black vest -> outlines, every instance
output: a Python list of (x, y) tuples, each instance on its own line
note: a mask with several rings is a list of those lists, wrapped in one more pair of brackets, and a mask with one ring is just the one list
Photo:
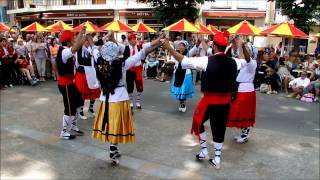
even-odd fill
[[(130, 48), (128, 44), (126, 47), (125, 45), (125, 49), (123, 55), (123, 60), (125, 60), (130, 57)], [(140, 49), (138, 46), (138, 51), (140, 51)], [(139, 52), (134, 52), (137, 53)]]
[(89, 57), (82, 57), (82, 47), (78, 50), (77, 55), (77, 60), (79, 64), (80, 65), (84, 65), (78, 67), (77, 70), (79, 72), (83, 72), (83, 73), (85, 72), (84, 68), (83, 66), (87, 66), (91, 66), (91, 55), (92, 57), (91, 53)]
[(203, 74), (201, 84), (201, 91), (203, 92), (214, 93), (221, 93), (236, 92), (237, 90), (237, 85), (236, 81), (237, 73), (237, 65), (235, 61), (231, 58), (224, 54), (218, 54), (220, 55), (216, 55), (209, 57), (206, 71)]
[(59, 76), (60, 75), (71, 75), (69, 74), (73, 75), (74, 73), (74, 61), (73, 57), (69, 58), (66, 63), (63, 63), (62, 58), (62, 52), (64, 49), (61, 45), (58, 50), (56, 61), (57, 68)]

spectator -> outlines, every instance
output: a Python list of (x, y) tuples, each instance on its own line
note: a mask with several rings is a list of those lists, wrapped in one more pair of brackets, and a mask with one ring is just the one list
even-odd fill
[(263, 50), (259, 50), (257, 54), (257, 60), (256, 58), (257, 66), (255, 75), (254, 84), (255, 88), (258, 90), (261, 84), (264, 83), (265, 75), (266, 75), (266, 71), (265, 70), (267, 69), (264, 69), (265, 67), (262, 68), (261, 66), (264, 58), (264, 52)]
[(181, 36), (177, 36), (175, 41), (173, 42), (173, 46), (175, 50), (177, 50), (179, 46), (182, 39)]
[(320, 66), (317, 64), (316, 63), (315, 76), (316, 80), (311, 82), (310, 83), (304, 90), (303, 95), (304, 98), (306, 95), (307, 94), (314, 93), (314, 95), (308, 97), (315, 97), (312, 100), (315, 102), (319, 101), (320, 95)]
[(124, 34), (122, 35), (121, 36), (121, 40), (122, 38), (121, 43), (122, 44), (126, 46), (129, 45), (127, 38)]
[(315, 68), (316, 70), (315, 64), (317, 64), (317, 61), (314, 61), (308, 54), (305, 58), (305, 62), (303, 64), (304, 70), (308, 72), (307, 73), (310, 75), (309, 78), (310, 80), (314, 80), (314, 74)]
[(159, 62), (157, 58), (156, 54), (154, 51), (152, 52), (147, 56), (145, 66), (146, 66), (146, 70), (147, 78), (152, 78), (152, 79), (156, 77), (158, 73), (157, 69), (158, 69)]
[(279, 67), (277, 73), (278, 74), (281, 81), (281, 85), (283, 88), (286, 94), (288, 94), (288, 89), (289, 81), (293, 80), (294, 78), (290, 73), (290, 64), (288, 60), (288, 56), (285, 56), (285, 58), (280, 58), (279, 63)]
[(289, 82), (289, 87), (291, 87), (293, 91), (294, 92), (286, 97), (292, 98), (290, 97), (295, 97), (296, 99), (300, 99), (305, 87), (307, 87), (308, 86), (310, 82), (309, 78), (307, 78), (307, 73), (308, 72), (304, 71), (301, 73), (301, 77), (297, 78), (296, 78), (293, 80)]
[(37, 69), (40, 77), (40, 81), (45, 81), (46, 65), (46, 61), (48, 58), (47, 53), (48, 49), (47, 49), (43, 38), (38, 37), (37, 40), (37, 42), (35, 46), (34, 53)]
[(2, 67), (2, 77), (1, 77), (4, 87), (13, 87), (14, 73), (14, 60), (16, 57), (15, 52), (12, 46), (7, 40), (6, 38), (2, 37), (0, 40), (0, 59)]
[(52, 41), (49, 48), (50, 48), (51, 55), (51, 59), (50, 59), (52, 66), (52, 72), (54, 80), (56, 81), (58, 77), (58, 74), (56, 64), (56, 60), (59, 47), (60, 46), (56, 43), (56, 39), (52, 39)]
[(32, 66), (30, 65), (30, 61), (26, 58), (27, 57), (23, 55), (19, 55), (16, 61), (16, 65), (17, 64), (20, 71), (21, 72), (26, 76), (31, 86), (32, 86), (36, 85), (38, 81), (35, 76), (34, 74), (34, 70)]
[(266, 83), (268, 85), (268, 89), (267, 94), (277, 94), (279, 90), (279, 77), (277, 73), (272, 69), (268, 68), (267, 70)]

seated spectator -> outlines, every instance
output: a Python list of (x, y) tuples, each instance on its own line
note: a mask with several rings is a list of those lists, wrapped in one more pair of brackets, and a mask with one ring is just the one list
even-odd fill
[(157, 58), (156, 54), (154, 51), (152, 52), (147, 56), (145, 66), (147, 77), (148, 78), (154, 78), (156, 77), (158, 73), (157, 69), (158, 69), (159, 62)]
[(277, 73), (272, 69), (268, 68), (270, 69), (267, 69), (266, 83), (268, 86), (268, 90), (267, 94), (277, 94), (279, 90), (279, 77)]
[(310, 75), (309, 78), (310, 80), (314, 80), (314, 74), (315, 68), (316, 70), (315, 64), (317, 64), (317, 61), (314, 61), (308, 54), (305, 58), (305, 62), (303, 64), (304, 70), (308, 72), (307, 73)]
[(309, 78), (307, 78), (307, 73), (308, 72), (304, 71), (301, 73), (301, 77), (297, 78), (296, 78), (293, 80), (289, 82), (289, 87), (291, 87), (293, 91), (294, 92), (286, 97), (295, 97), (296, 99), (300, 99), (303, 92), (304, 88), (308, 86), (310, 82)]
[(21, 55), (17, 58), (16, 63), (17, 64), (20, 71), (26, 76), (29, 81), (30, 85), (32, 86), (36, 85), (38, 81), (36, 77), (35, 78), (34, 70), (30, 63), (30, 62), (26, 57), (26, 56)]
[(295, 78), (291, 75), (290, 71), (291, 67), (290, 69), (290, 64), (288, 60), (289, 59), (284, 58), (280, 58), (279, 63), (279, 67), (277, 73), (278, 74), (281, 81), (281, 85), (283, 88), (286, 94), (287, 93), (288, 95), (288, 89), (289, 81), (293, 80)]
[(316, 80), (311, 82), (310, 83), (304, 90), (303, 95), (310, 93), (314, 93), (314, 98), (313, 100), (314, 102), (319, 101), (320, 95), (320, 66), (319, 64), (315, 64), (316, 70), (315, 68), (315, 73), (314, 73)]

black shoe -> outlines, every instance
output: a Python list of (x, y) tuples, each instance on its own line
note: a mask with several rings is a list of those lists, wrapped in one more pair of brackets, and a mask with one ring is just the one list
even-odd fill
[(80, 130), (77, 131), (72, 129), (72, 132), (74, 132), (74, 135), (77, 136), (83, 136), (84, 134), (84, 132)]
[(200, 161), (201, 161), (207, 157), (200, 156), (200, 154), (197, 154), (196, 157), (197, 160)]
[(218, 163), (213, 159), (209, 159), (209, 163), (214, 167), (217, 169), (220, 169), (220, 163)]
[(94, 110), (90, 108), (89, 108), (88, 112), (92, 113), (93, 114), (94, 114)]

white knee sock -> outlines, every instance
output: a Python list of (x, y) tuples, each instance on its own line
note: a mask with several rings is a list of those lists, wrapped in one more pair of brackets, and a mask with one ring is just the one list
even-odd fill
[(200, 134), (200, 151), (199, 156), (204, 157), (208, 155), (207, 144), (207, 134), (208, 133), (204, 132)]
[(213, 144), (214, 146), (215, 154), (214, 158), (215, 162), (220, 163), (221, 161), (221, 150), (222, 152), (223, 143), (218, 143), (214, 142)]
[(62, 127), (64, 128), (62, 128), (64, 132), (69, 132), (71, 127), (72, 116), (63, 115), (65, 116), (63, 116)]

